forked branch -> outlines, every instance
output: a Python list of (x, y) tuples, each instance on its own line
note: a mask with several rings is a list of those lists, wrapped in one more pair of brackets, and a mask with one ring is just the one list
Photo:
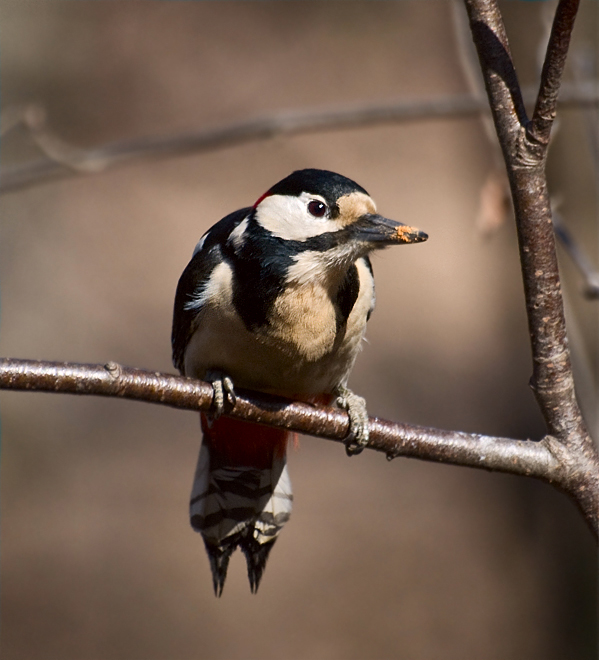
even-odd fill
[[(578, 0), (560, 0), (549, 45), (534, 116), (528, 121), (499, 8), (495, 0), (465, 0), (495, 123), (506, 164), (515, 210), (533, 358), (532, 386), (548, 427), (548, 434), (538, 442), (493, 437), (393, 423), (371, 418), (369, 448), (385, 453), (390, 458), (404, 456), (535, 477), (551, 483), (569, 494), (580, 508), (595, 535), (599, 536), (599, 457), (584, 424), (576, 399), (569, 353), (545, 170), (545, 163), (558, 92)], [(0, 359), (0, 389), (50, 391), (129, 398), (192, 410), (207, 410), (212, 402), (212, 387), (206, 383), (160, 373), (123, 368), (116, 364), (96, 365), (45, 363), (22, 360)], [(238, 418), (341, 441), (348, 432), (347, 414), (339, 410), (325, 409), (256, 393), (240, 391), (237, 404), (226, 413)]]
[(566, 489), (586, 513), (596, 521), (599, 514), (599, 463), (597, 452), (585, 426), (576, 398), (568, 344), (545, 168), (550, 134), (555, 115), (559, 88), (579, 0), (560, 0), (556, 13), (541, 78), (540, 89), (532, 121), (527, 118), (502, 19), (496, 0), (465, 0), (473, 36), (478, 53), (496, 128), (507, 170), (515, 211), (530, 337), (533, 356), (533, 374), (531, 383), (549, 431), (562, 449), (573, 455), (571, 487)]

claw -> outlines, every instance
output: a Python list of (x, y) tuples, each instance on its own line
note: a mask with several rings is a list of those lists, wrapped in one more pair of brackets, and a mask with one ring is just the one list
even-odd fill
[(336, 388), (337, 400), (337, 405), (348, 412), (350, 424), (348, 434), (345, 439), (346, 452), (348, 456), (356, 455), (362, 452), (364, 448), (368, 443), (369, 435), (368, 416), (365, 399), (355, 394), (343, 385)]
[(236, 404), (237, 400), (232, 379), (228, 376), (224, 376), (222, 380), (223, 386), (227, 394), (227, 397), (231, 406), (234, 407)]
[(217, 370), (211, 370), (206, 373), (205, 379), (212, 384), (213, 390), (213, 395), (212, 410), (208, 415), (210, 423), (218, 418), (225, 412), (225, 406), (228, 401), (232, 407), (236, 405), (236, 396), (234, 390), (234, 385), (232, 379), (228, 376)]

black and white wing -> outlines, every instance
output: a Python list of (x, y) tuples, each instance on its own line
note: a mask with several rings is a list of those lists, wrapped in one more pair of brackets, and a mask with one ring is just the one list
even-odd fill
[(172, 344), (172, 357), (174, 366), (184, 375), (184, 368), (185, 352), (189, 341), (197, 327), (196, 320), (201, 309), (202, 293), (215, 267), (224, 260), (222, 249), (231, 233), (248, 215), (252, 209), (248, 207), (230, 214), (216, 224), (201, 238), (194, 251), (192, 258), (179, 279), (175, 299), (171, 340)]

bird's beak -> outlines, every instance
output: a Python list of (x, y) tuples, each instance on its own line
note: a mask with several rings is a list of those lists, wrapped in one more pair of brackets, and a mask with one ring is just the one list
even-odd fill
[(377, 243), (382, 247), (387, 245), (417, 243), (428, 240), (428, 235), (424, 232), (418, 229), (386, 218), (377, 214), (365, 214), (354, 224), (358, 239), (368, 242)]

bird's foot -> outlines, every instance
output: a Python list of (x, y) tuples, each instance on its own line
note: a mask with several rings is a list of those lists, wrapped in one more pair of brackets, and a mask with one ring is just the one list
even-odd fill
[(360, 454), (368, 443), (369, 433), (368, 416), (365, 399), (355, 394), (350, 390), (344, 386), (338, 386), (335, 392), (337, 396), (336, 402), (338, 406), (346, 410), (348, 413), (350, 423), (349, 432), (345, 439), (346, 454), (349, 456)]
[(210, 423), (216, 420), (224, 413), (227, 402), (233, 407), (236, 403), (236, 396), (232, 379), (221, 371), (215, 370), (211, 370), (206, 373), (205, 380), (210, 382), (213, 388), (213, 395), (212, 408), (207, 417)]

